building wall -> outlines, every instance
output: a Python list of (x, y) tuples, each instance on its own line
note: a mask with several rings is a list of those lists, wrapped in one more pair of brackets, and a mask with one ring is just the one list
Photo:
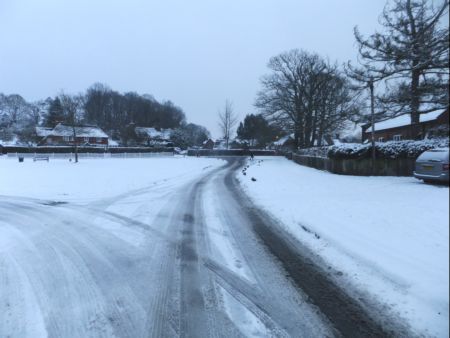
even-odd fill
[(203, 146), (203, 149), (213, 149), (214, 147), (214, 141), (213, 141), (209, 139)]
[[(72, 141), (67, 141), (61, 136), (48, 136), (45, 143), (48, 145), (72, 145), (75, 143)], [(99, 138), (97, 141), (97, 138), (87, 138), (87, 140), (86, 141), (84, 137), (77, 137), (77, 144), (83, 144), (87, 142), (90, 144), (97, 145), (102, 145), (107, 146), (108, 144), (108, 138)]]
[[(449, 125), (449, 110), (447, 109), (435, 120), (424, 122), (417, 125), (409, 125), (393, 128), (377, 131), (375, 131), (375, 141), (379, 141), (381, 137), (385, 141), (390, 141), (394, 140), (394, 136), (400, 135), (402, 140), (408, 140), (423, 139), (429, 130), (436, 127), (441, 126)], [(371, 140), (371, 132), (370, 127), (366, 131), (362, 133), (362, 141)]]
[[(422, 126), (409, 126), (405, 126), (394, 128), (377, 131), (374, 132), (375, 137), (375, 141), (381, 141), (380, 138), (382, 138), (382, 141), (390, 141), (394, 140), (394, 136), (400, 135), (401, 139), (402, 140), (415, 139), (420, 138), (422, 131)], [(371, 140), (371, 133), (370, 128), (367, 132), (363, 133), (363, 141), (367, 140)]]

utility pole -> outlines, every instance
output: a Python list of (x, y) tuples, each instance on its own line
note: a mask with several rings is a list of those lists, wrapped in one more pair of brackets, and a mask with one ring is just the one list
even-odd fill
[(375, 161), (376, 157), (375, 140), (375, 118), (374, 97), (374, 82), (372, 77), (369, 78), (368, 85), (370, 90), (371, 110), (371, 135), (372, 155), (372, 167), (374, 170)]

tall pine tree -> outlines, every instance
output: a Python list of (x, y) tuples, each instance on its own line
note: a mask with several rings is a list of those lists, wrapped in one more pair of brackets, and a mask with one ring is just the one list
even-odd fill
[(65, 122), (65, 117), (63, 108), (60, 100), (57, 96), (50, 104), (47, 117), (45, 123), (46, 127), (55, 127), (58, 123)]

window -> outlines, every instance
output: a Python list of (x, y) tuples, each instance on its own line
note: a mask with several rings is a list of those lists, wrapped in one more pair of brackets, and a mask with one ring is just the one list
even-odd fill
[(87, 137), (85, 137), (83, 138), (85, 143), (89, 143), (89, 138)]
[(100, 138), (96, 138), (96, 143), (102, 143), (102, 140), (104, 139)]
[(378, 140), (378, 142), (384, 142), (384, 137), (379, 137)]
[(402, 135), (394, 135), (393, 138), (394, 141), (400, 141), (402, 139)]
[(73, 141), (73, 136), (63, 136), (63, 140), (66, 142)]

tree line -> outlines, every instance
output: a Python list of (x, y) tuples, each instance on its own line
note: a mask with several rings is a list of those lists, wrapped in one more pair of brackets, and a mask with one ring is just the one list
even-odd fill
[(60, 123), (71, 125), (94, 125), (100, 127), (111, 137), (115, 139), (125, 139), (131, 143), (133, 138), (137, 138), (130, 131), (130, 126), (151, 127), (158, 129), (172, 129), (177, 131), (173, 133), (174, 140), (184, 147), (190, 145), (199, 145), (210, 136), (207, 129), (201, 126), (186, 122), (186, 116), (182, 109), (169, 101), (159, 102), (149, 94), (140, 95), (134, 92), (120, 93), (103, 84), (97, 83), (87, 89), (85, 93), (73, 95), (62, 92), (54, 97), (32, 103), (28, 102), (19, 95), (6, 95), (0, 94), (0, 140), (9, 140), (16, 136), (23, 142), (33, 141), (35, 126), (53, 127)]
[[(295, 147), (303, 148), (321, 144), (352, 123), (369, 123), (369, 102), (374, 105), (376, 120), (404, 114), (410, 115), (412, 124), (419, 123), (420, 115), (448, 107), (449, 103), (449, 36), (448, 17), (449, 1), (413, 0), (390, 0), (379, 17), (383, 31), (374, 33), (366, 39), (355, 26), (354, 35), (358, 50), (358, 60), (356, 64), (350, 62), (341, 66), (317, 54), (297, 49), (284, 52), (271, 58), (268, 64), (269, 72), (261, 78), (261, 88), (257, 94), (255, 105), (259, 113), (257, 118), (253, 115), (247, 115), (237, 130), (238, 138), (250, 143), (254, 142), (256, 135), (270, 135), (267, 130), (268, 125), (277, 130), (272, 133), (272, 140), (279, 136), (280, 129), (285, 134), (293, 134)], [(367, 89), (374, 85), (379, 92), (371, 103)], [(260, 137), (259, 146), (265, 146), (270, 138)]]

